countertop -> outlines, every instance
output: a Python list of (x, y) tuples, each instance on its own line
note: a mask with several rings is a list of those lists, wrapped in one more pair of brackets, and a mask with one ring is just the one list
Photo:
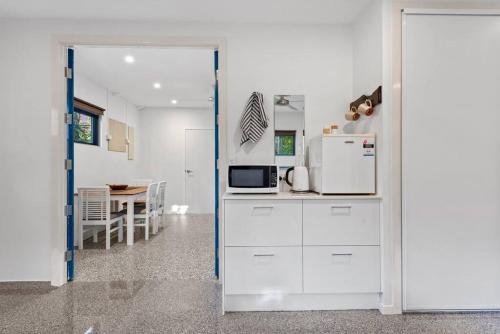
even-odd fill
[(383, 198), (379, 195), (322, 195), (313, 192), (307, 193), (281, 192), (277, 194), (236, 194), (226, 193), (222, 196), (224, 200), (288, 200), (292, 199), (299, 200), (360, 200), (375, 199), (380, 200)]

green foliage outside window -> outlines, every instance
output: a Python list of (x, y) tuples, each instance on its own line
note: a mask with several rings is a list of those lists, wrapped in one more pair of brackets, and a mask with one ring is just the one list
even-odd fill
[(275, 131), (275, 155), (280, 156), (295, 156), (295, 131)]
[(98, 123), (99, 121), (98, 116), (90, 114), (78, 110), (74, 110), (74, 142), (81, 143), (93, 145), (98, 145)]

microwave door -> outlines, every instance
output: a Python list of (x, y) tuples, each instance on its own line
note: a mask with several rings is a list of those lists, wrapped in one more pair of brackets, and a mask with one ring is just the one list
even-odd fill
[(231, 172), (230, 179), (230, 187), (239, 188), (261, 188), (265, 187), (265, 176), (264, 169), (260, 168), (233, 168)]

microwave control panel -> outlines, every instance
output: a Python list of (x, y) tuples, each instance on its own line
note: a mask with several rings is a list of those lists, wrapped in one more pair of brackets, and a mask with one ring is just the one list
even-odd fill
[(274, 165), (271, 169), (270, 178), (270, 187), (273, 188), (278, 186), (278, 168), (275, 166)]

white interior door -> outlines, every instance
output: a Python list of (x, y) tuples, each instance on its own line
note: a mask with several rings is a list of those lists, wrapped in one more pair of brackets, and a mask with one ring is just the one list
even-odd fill
[(215, 166), (214, 129), (185, 129), (185, 202), (189, 206), (188, 213), (214, 213)]
[(416, 15), (408, 14), (404, 16), (403, 51), (403, 230), (403, 261), (404, 309), (409, 310), (434, 309), (500, 309), (500, 48), (500, 16), (470, 15)]

